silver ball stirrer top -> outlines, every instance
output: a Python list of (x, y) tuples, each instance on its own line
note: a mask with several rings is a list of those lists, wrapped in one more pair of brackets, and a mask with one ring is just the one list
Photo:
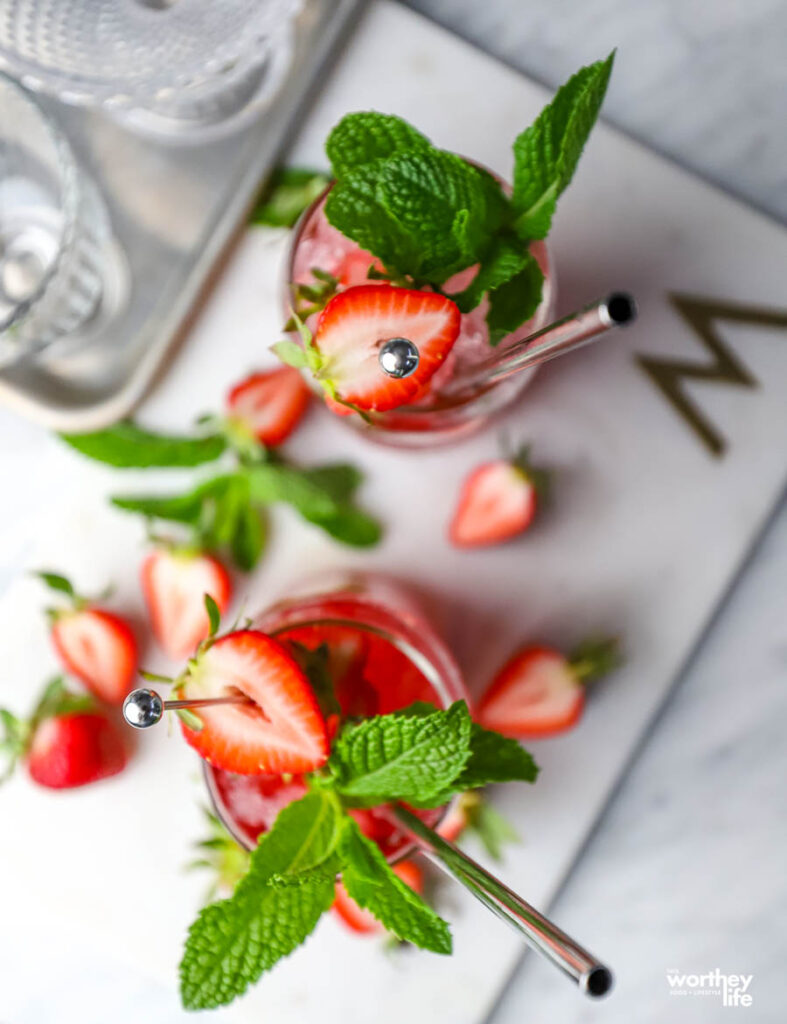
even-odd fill
[(143, 688), (139, 688), (128, 694), (124, 701), (122, 710), (125, 721), (134, 728), (145, 729), (158, 723), (162, 718), (164, 711), (164, 703), (160, 695), (154, 690)]
[(419, 350), (413, 342), (406, 338), (400, 337), (395, 337), (387, 340), (381, 347), (378, 358), (381, 369), (389, 376), (399, 379), (405, 378), (413, 374), (418, 367), (420, 358)]

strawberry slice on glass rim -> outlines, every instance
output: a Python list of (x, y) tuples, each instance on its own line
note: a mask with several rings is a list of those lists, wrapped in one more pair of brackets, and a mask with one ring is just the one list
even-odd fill
[[(298, 323), (303, 348), (292, 342), (282, 342), (272, 347), (281, 359), (291, 365), (310, 370), (334, 406), (338, 404), (363, 413), (388, 411), (413, 401), (446, 359), (460, 332), (460, 311), (454, 302), (440, 294), (379, 284), (368, 284), (349, 288), (332, 298), (321, 313), (313, 336), (305, 325)], [(380, 350), (388, 340), (406, 338), (418, 348), (419, 360), (416, 369), (406, 377), (391, 377), (380, 367)]]

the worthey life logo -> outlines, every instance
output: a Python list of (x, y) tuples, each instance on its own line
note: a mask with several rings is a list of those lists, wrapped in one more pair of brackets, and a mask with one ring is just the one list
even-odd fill
[(667, 970), (666, 977), (672, 996), (719, 996), (724, 1007), (752, 1007), (753, 997), (750, 991), (753, 975), (737, 974), (726, 974), (717, 968), (704, 974), (686, 973), (675, 970)]

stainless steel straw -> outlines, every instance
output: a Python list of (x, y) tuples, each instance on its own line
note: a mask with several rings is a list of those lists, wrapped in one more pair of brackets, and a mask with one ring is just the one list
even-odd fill
[(597, 998), (609, 992), (614, 981), (610, 969), (583, 948), (543, 915), (451, 843), (441, 837), (404, 806), (394, 805), (391, 812), (413, 837), (424, 854), (439, 867), (458, 881), (492, 912), (516, 930), (530, 946), (570, 977), (587, 996)]
[(637, 317), (637, 306), (632, 296), (619, 292), (597, 301), (549, 325), (456, 376), (450, 384), (450, 393), (482, 391), (497, 383), (534, 365), (545, 362), (581, 347), (612, 329), (629, 323)]

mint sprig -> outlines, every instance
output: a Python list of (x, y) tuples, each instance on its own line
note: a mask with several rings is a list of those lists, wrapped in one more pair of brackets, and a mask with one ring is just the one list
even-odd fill
[(446, 801), (445, 793), (461, 774), (470, 755), (471, 720), (466, 703), (460, 700), (445, 711), (433, 711), (429, 714), (391, 714), (367, 719), (342, 731), (329, 761), (329, 766), (335, 777), (337, 789), (344, 798), (358, 806), (370, 806), (398, 799), (420, 807), (439, 806)]
[(408, 886), (393, 872), (376, 844), (361, 833), (355, 821), (349, 818), (344, 831), (340, 853), (343, 866), (342, 881), (347, 892), (361, 907), (368, 910), (392, 933), (401, 940), (440, 954), (451, 954), (452, 942), (449, 926)]
[(319, 196), (329, 183), (328, 178), (322, 173), (305, 168), (278, 168), (273, 174), (253, 210), (249, 221), (253, 224), (275, 227), (292, 227), (306, 208)]
[[(466, 704), (461, 701), (442, 711), (422, 702), (396, 713), (344, 725), (327, 766), (305, 780), (310, 788), (306, 796), (283, 809), (250, 856), (248, 870), (229, 898), (206, 906), (190, 928), (181, 966), (181, 989), (184, 1006), (195, 1009), (219, 1006), (232, 1000), (309, 936), (320, 916), (333, 902), (335, 876), (340, 873), (347, 893), (398, 938), (443, 955), (452, 952), (449, 926), (412, 890), (398, 878), (375, 843), (363, 835), (347, 809), (361, 804), (405, 801), (419, 806), (436, 806), (449, 800), (452, 794), (490, 781), (535, 780), (536, 768), (528, 754), (514, 742), (471, 723)], [(314, 669), (313, 659), (324, 661), (323, 655), (296, 650), (307, 671)]]
[(363, 477), (356, 468), (344, 463), (302, 468), (286, 463), (279, 455), (267, 451), (252, 438), (237, 438), (230, 425), (226, 435), (169, 437), (125, 423), (97, 433), (63, 437), (69, 445), (94, 460), (120, 468), (143, 467), (190, 467), (224, 458), (227, 469), (178, 493), (118, 495), (110, 499), (114, 507), (155, 520), (177, 523), (189, 529), (194, 546), (213, 553), (227, 552), (241, 571), (253, 569), (264, 551), (267, 533), (266, 518), (268, 507), (276, 502), (290, 505), (307, 521), (321, 528), (335, 539), (350, 546), (363, 547), (378, 543), (382, 532), (380, 524), (354, 504), (354, 495)]
[(450, 296), (467, 313), (488, 296), (487, 322), (492, 345), (530, 319), (541, 301), (543, 273), (529, 250), (530, 242), (546, 238), (560, 194), (570, 182), (606, 92), (614, 55), (605, 60), (581, 69), (558, 92), (531, 127), (520, 133), (514, 145), (513, 195), (509, 198), (491, 174), (451, 153), (435, 148), (423, 134), (398, 117), (370, 111), (347, 114), (330, 133), (325, 146), (336, 181), (326, 201), (325, 214), (332, 225), (383, 262), (386, 276), (399, 282), (442, 290), (447, 280), (458, 272), (478, 264), (478, 274), (465, 290)]

